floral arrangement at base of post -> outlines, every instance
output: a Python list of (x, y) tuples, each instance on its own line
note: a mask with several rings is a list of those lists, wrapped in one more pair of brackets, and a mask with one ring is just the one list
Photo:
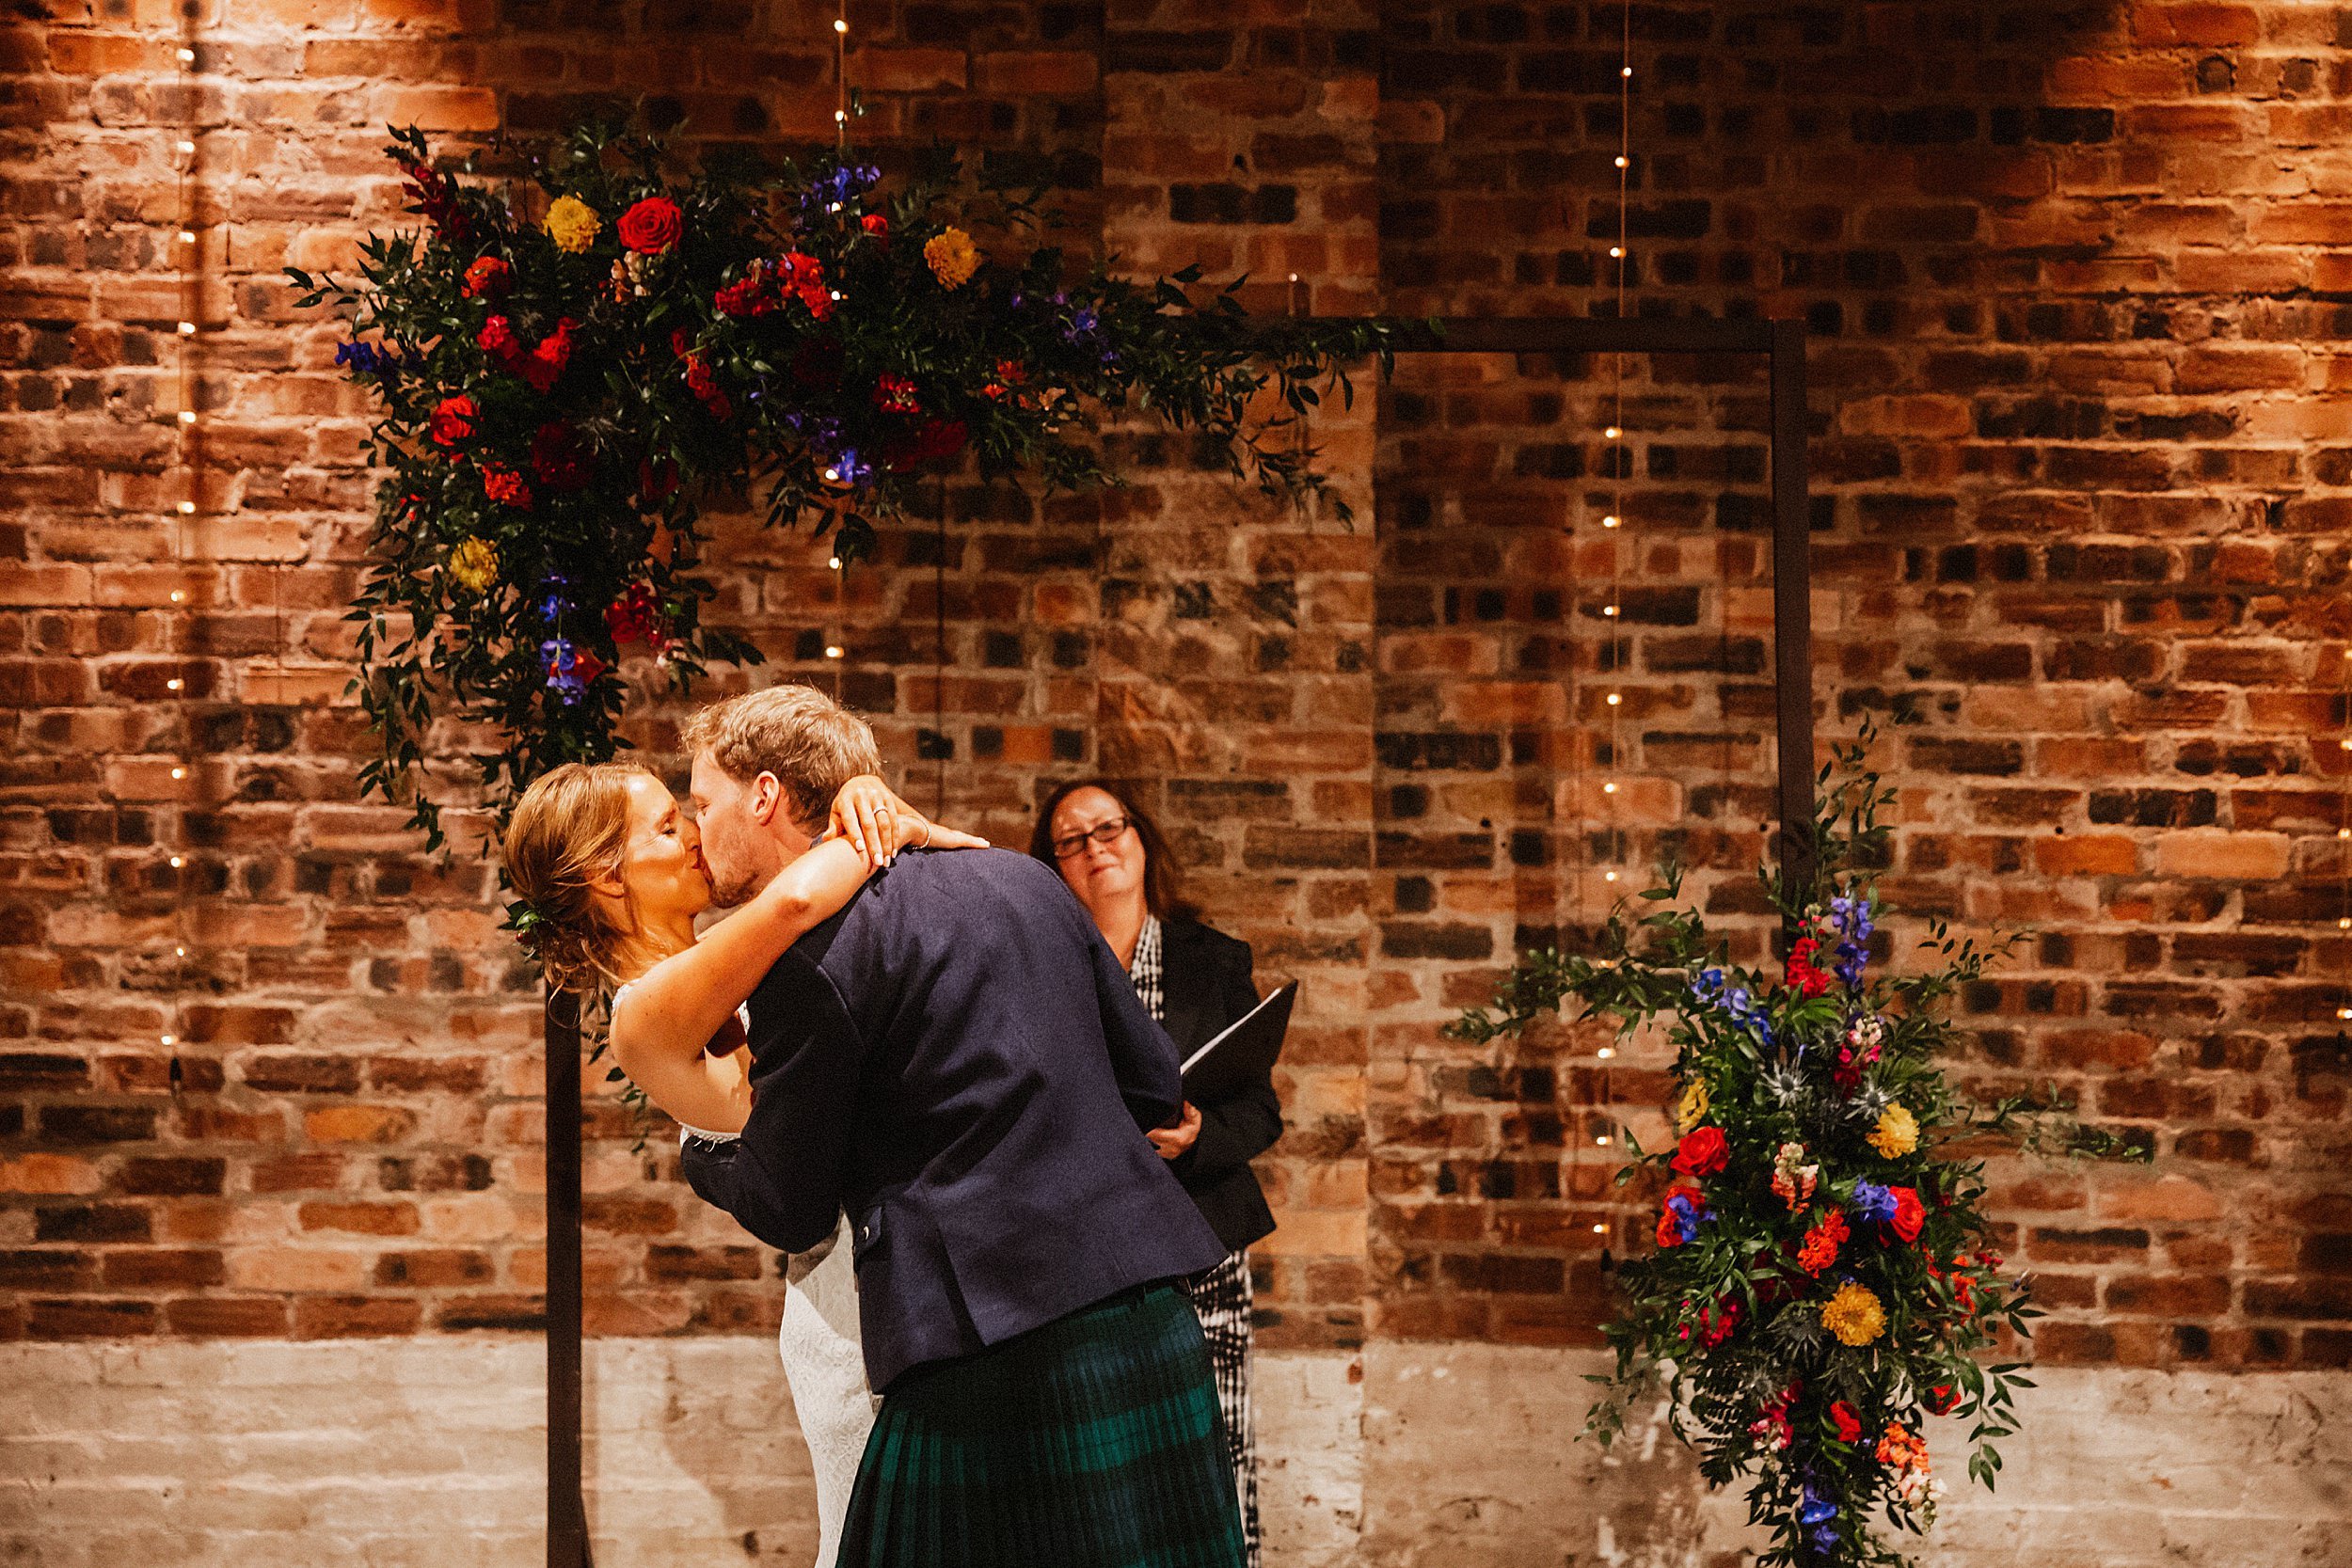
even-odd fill
[[(1982, 1166), (1950, 1147), (1990, 1135), (2042, 1153), (2138, 1160), (2147, 1151), (2073, 1120), (2045, 1094), (1979, 1105), (1963, 1101), (1936, 1065), (1954, 1038), (1938, 1006), (2003, 955), (2017, 937), (1985, 947), (1930, 923), (1935, 969), (1892, 978), (1868, 976), (1881, 914), (1868, 867), (1883, 863), (1887, 792), (1862, 766), (1871, 729), (1821, 773), (1818, 870), (1800, 886), (1759, 873), (1792, 938), (1777, 974), (1740, 969), (1696, 911), (1664, 906), (1636, 918), (1621, 904), (1600, 932), (1598, 958), (1526, 954), (1486, 1008), (1469, 1010), (1447, 1032), (1473, 1043), (1518, 1031), (1574, 998), (1627, 1033), (1663, 1021), (1676, 1046), (1675, 1146), (1645, 1152), (1632, 1139), (1621, 1180), (1661, 1188), (1652, 1253), (1616, 1270), (1622, 1310), (1604, 1329), (1617, 1361), (1586, 1430), (1607, 1445), (1637, 1398), (1663, 1393), (1674, 1432), (1696, 1449), (1710, 1485), (1749, 1477), (1750, 1517), (1776, 1534), (1758, 1564), (1903, 1565), (1871, 1521), (1916, 1533), (1931, 1524), (1946, 1483), (1931, 1472), (1924, 1428), (1934, 1416), (1972, 1420), (1970, 1474), (1990, 1488), (2001, 1464), (1994, 1441), (2013, 1432), (2022, 1362), (1979, 1360), (2037, 1316), (2025, 1277), (2004, 1274), (1983, 1202)], [(1671, 907), (1681, 882), (1672, 867), (1643, 901)]]
[(426, 733), (450, 718), (503, 736), (503, 749), (478, 759), (488, 800), (501, 818), (526, 782), (557, 763), (612, 755), (624, 657), (644, 654), (682, 687), (710, 660), (756, 661), (755, 648), (701, 621), (715, 586), (698, 574), (700, 500), (710, 494), (755, 496), (772, 524), (809, 519), (846, 561), (869, 548), (877, 520), (906, 515), (926, 475), (969, 459), (983, 478), (1027, 474), (1056, 489), (1115, 483), (1089, 439), (1105, 415), (1140, 407), (1222, 448), (1232, 472), (1276, 496), (1324, 496), (1345, 516), (1304, 442), (1278, 437), (1333, 388), (1353, 402), (1344, 365), (1369, 355), (1389, 368), (1393, 328), (1375, 319), (1332, 325), (1248, 317), (1230, 288), (1196, 302), (1193, 269), (1141, 286), (1044, 248), (995, 256), (975, 231), (1017, 241), (1041, 224), (1041, 196), (980, 177), (972, 197), (954, 160), (934, 155), (897, 190), (846, 152), (772, 168), (714, 151), (691, 177), (673, 181), (660, 142), (600, 124), (501, 165), (524, 192), (498, 191), (437, 166), (421, 132), (395, 130), (389, 149), (421, 228), (365, 239), (356, 288), (289, 268), (306, 308), (331, 302), (351, 323), (336, 358), (379, 404), (369, 455), (382, 470), (367, 576), (354, 607), (360, 700), (383, 744), (362, 775), (362, 790), (406, 800), (437, 847), (438, 808), (423, 783)]

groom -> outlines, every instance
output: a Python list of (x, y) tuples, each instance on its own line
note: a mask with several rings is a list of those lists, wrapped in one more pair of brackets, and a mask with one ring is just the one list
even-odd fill
[[(1169, 1281), (1219, 1261), (1224, 1250), (1143, 1133), (1179, 1119), (1178, 1057), (1089, 918), (1053, 871), (1022, 854), (979, 850), (904, 853), (771, 968), (749, 1003), (755, 1106), (738, 1142), (688, 1142), (684, 1168), (694, 1190), (774, 1247), (803, 1252), (830, 1237), (844, 1208), (851, 1220), (867, 1378), (883, 1400), (853, 1494), (839, 1562), (846, 1568), (948, 1561), (1029, 1568), (1240, 1564), (1244, 1547), (1207, 1354), (1189, 1306)], [(807, 849), (840, 784), (881, 765), (868, 727), (813, 689), (788, 685), (734, 698), (696, 714), (686, 731), (702, 848), (721, 903), (741, 902)]]

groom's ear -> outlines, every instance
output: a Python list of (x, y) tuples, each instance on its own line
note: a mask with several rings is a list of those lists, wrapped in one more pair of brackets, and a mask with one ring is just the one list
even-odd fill
[(784, 800), (784, 791), (780, 781), (773, 773), (763, 771), (757, 775), (749, 786), (747, 805), (754, 820), (764, 829), (771, 827)]

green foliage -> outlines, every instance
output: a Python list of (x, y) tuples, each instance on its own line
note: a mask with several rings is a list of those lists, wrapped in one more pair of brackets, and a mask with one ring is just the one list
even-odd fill
[(926, 474), (970, 457), (984, 477), (1029, 476), (1053, 490), (1114, 483), (1091, 438), (1105, 418), (1144, 409), (1222, 451), (1232, 473), (1273, 496), (1325, 497), (1345, 517), (1298, 422), (1327, 395), (1353, 401), (1345, 366), (1369, 356), (1388, 369), (1394, 331), (1380, 320), (1327, 325), (1251, 319), (1230, 288), (1205, 292), (1195, 269), (1142, 285), (1030, 244), (1042, 218), (1039, 192), (964, 173), (944, 154), (894, 192), (847, 156), (770, 166), (732, 157), (677, 178), (660, 141), (600, 124), (527, 155), (547, 207), (581, 202), (596, 220), (559, 238), (494, 188), (437, 167), (421, 133), (396, 130), (389, 153), (406, 176), (419, 228), (368, 237), (353, 287), (289, 268), (306, 307), (329, 305), (349, 317), (355, 338), (338, 357), (378, 401), (370, 456), (382, 470), (365, 578), (352, 610), (360, 669), (354, 687), (382, 742), (362, 788), (414, 806), (414, 822), (440, 844), (437, 786), (426, 761), (464, 728), (496, 736), (478, 780), (501, 819), (524, 784), (555, 764), (612, 756), (625, 688), (612, 667), (640, 644), (681, 689), (712, 661), (756, 661), (756, 649), (703, 619), (719, 589), (702, 569), (704, 500), (750, 495), (776, 525), (808, 524), (849, 560), (871, 548), (877, 522), (908, 515)]
[(1776, 974), (1739, 968), (1699, 911), (1680, 905), (1679, 872), (1610, 912), (1593, 957), (1549, 950), (1523, 955), (1487, 1007), (1468, 1010), (1447, 1032), (1473, 1043), (1518, 1032), (1573, 1001), (1581, 1017), (1613, 1019), (1621, 1036), (1657, 1023), (1676, 1044), (1677, 1144), (1634, 1155), (1618, 1179), (1664, 1191), (1655, 1250), (1619, 1270), (1620, 1312), (1604, 1329), (1616, 1359), (1587, 1427), (1604, 1445), (1622, 1430), (1631, 1402), (1664, 1394), (1673, 1431), (1692, 1447), (1711, 1485), (1747, 1479), (1751, 1518), (1775, 1531), (1760, 1563), (1892, 1568), (1906, 1561), (1871, 1522), (1915, 1533), (1932, 1522), (1939, 1491), (1915, 1443), (1927, 1416), (1949, 1414), (1971, 1422), (1971, 1477), (1992, 1487), (2001, 1464), (1995, 1442), (2014, 1432), (2023, 1364), (1987, 1360), (2005, 1329), (2021, 1342), (2036, 1315), (2025, 1278), (2002, 1274), (1984, 1204), (1983, 1163), (1961, 1152), (1989, 1139), (2075, 1157), (2142, 1158), (2145, 1152), (2075, 1121), (2051, 1094), (1972, 1103), (1947, 1080), (1938, 1063), (1956, 1041), (1940, 1005), (2003, 958), (2017, 936), (1984, 944), (1935, 923), (1925, 944), (1933, 967), (1895, 977), (1867, 977), (1879, 915), (1870, 870), (1886, 861), (1888, 789), (1862, 766), (1871, 730), (1822, 769), (1814, 831), (1819, 865), (1802, 883), (1758, 873), (1791, 938)]

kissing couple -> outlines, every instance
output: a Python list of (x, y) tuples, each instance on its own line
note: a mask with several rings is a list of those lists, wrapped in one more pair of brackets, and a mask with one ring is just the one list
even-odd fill
[[(614, 1058), (651, 1101), (682, 1123), (682, 1165), (693, 1191), (789, 1257), (780, 1349), (817, 1477), (824, 1563), (858, 1568), (968, 1564), (982, 1568), (1240, 1568), (1246, 1546), (1209, 1355), (1195, 1311), (1174, 1281), (1222, 1261), (1226, 1251), (1145, 1134), (1180, 1119), (1179, 1057), (1081, 904), (1045, 864), (932, 824), (884, 787), (869, 727), (813, 688), (783, 685), (703, 708), (687, 724), (692, 819), (654, 775), (631, 764), (564, 765), (533, 783), (518, 803), (504, 843), (508, 875), (527, 911), (525, 938), (557, 986), (608, 995)], [(714, 902), (736, 910), (698, 937), (693, 921)]]

